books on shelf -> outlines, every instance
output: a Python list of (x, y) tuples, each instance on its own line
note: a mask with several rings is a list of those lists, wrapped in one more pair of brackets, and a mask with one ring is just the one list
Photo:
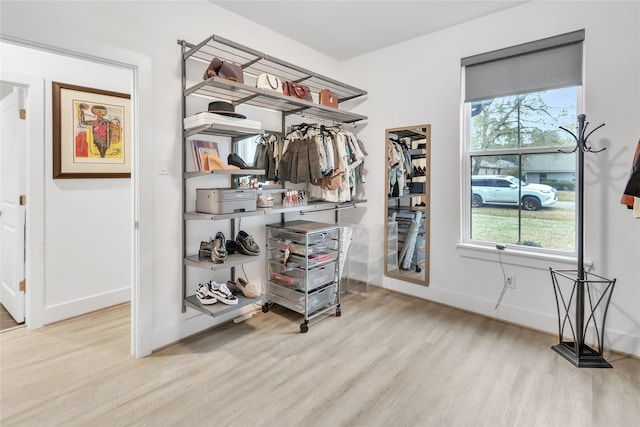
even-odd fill
[(209, 153), (212, 152), (219, 157), (219, 154), (217, 142), (211, 141), (191, 140), (192, 151), (194, 158), (195, 167), (197, 171), (203, 171), (210, 170), (208, 159)]

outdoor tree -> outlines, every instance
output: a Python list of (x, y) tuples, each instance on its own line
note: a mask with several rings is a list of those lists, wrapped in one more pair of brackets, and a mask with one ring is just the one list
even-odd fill
[[(481, 101), (472, 104), (471, 143), (473, 151), (496, 150), (514, 148), (527, 148), (571, 145), (571, 141), (559, 131), (559, 126), (564, 125), (570, 126), (571, 118), (564, 101), (561, 107), (556, 107), (546, 91), (531, 93)], [(477, 174), (480, 167), (480, 158), (474, 158), (473, 165), (473, 174)]]

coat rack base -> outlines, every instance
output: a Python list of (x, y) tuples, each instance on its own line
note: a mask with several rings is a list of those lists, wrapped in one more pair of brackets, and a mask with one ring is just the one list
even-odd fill
[[(603, 357), (605, 321), (616, 279), (608, 279), (583, 270), (558, 270), (550, 269), (556, 300), (558, 316), (559, 343), (551, 348), (577, 367), (586, 368), (613, 368)], [(585, 344), (585, 338), (590, 328), (593, 330), (597, 344), (596, 350)], [(565, 340), (565, 338), (572, 338), (572, 340)]]
[(603, 356), (595, 350), (584, 344), (580, 348), (576, 353), (576, 346), (574, 342), (563, 342), (551, 347), (555, 351), (577, 367), (584, 368), (612, 368), (613, 366), (605, 360)]

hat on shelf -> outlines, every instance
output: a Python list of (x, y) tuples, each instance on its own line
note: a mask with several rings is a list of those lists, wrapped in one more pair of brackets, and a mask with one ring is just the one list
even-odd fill
[(245, 115), (235, 112), (235, 108), (233, 104), (225, 101), (214, 101), (209, 103), (207, 112), (212, 113), (233, 117), (237, 118), (246, 119)]

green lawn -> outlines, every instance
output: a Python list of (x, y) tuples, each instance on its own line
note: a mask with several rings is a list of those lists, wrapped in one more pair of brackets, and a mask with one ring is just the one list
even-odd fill
[[(499, 243), (527, 245), (567, 251), (575, 251), (575, 207), (572, 203), (569, 207), (555, 206), (531, 212), (522, 210), (521, 216), (520, 239), (518, 230), (519, 210), (514, 207), (490, 207), (486, 206), (472, 209), (472, 239)], [(574, 201), (574, 192), (559, 192), (559, 201)]]

